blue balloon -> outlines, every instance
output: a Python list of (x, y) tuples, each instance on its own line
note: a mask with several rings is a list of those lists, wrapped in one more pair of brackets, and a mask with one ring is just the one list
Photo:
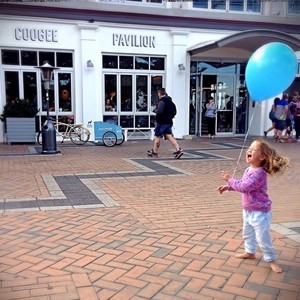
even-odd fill
[(277, 42), (273, 42), (264, 45), (255, 51), (250, 58), (247, 64), (246, 69), (245, 76), (247, 88), (251, 97), (255, 101), (263, 101), (272, 98), (285, 91), (295, 79), (297, 72), (297, 58), (293, 50), (285, 44)]

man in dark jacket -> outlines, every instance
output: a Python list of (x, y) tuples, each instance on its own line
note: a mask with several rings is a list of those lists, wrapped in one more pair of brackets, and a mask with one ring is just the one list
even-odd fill
[(179, 159), (183, 155), (183, 151), (179, 146), (176, 140), (173, 136), (172, 129), (173, 123), (173, 119), (177, 113), (175, 105), (170, 97), (166, 93), (165, 88), (158, 88), (158, 94), (159, 100), (157, 108), (155, 111), (156, 115), (156, 125), (154, 137), (154, 142), (153, 149), (148, 151), (148, 157), (158, 157), (158, 151), (160, 144), (160, 139), (164, 136), (173, 146), (177, 150), (174, 152), (175, 158)]

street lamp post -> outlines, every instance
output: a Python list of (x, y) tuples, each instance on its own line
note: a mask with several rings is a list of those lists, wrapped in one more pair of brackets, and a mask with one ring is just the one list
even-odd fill
[(44, 82), (44, 87), (46, 91), (46, 105), (47, 115), (45, 123), (43, 124), (42, 131), (42, 154), (56, 154), (60, 151), (57, 151), (56, 140), (56, 133), (52, 120), (49, 116), (49, 96), (50, 82), (52, 79), (53, 75), (53, 71), (58, 69), (60, 69), (56, 67), (52, 67), (46, 60), (43, 65), (39, 67), (35, 67), (40, 70), (42, 75), (42, 79)]

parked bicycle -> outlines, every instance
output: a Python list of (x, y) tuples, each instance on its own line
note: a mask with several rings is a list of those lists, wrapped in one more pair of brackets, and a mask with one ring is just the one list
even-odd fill
[[(89, 141), (90, 136), (91, 134), (89, 130), (85, 127), (83, 123), (79, 123), (73, 124), (72, 121), (74, 120), (74, 116), (68, 116), (67, 119), (67, 123), (59, 120), (53, 120), (53, 125), (54, 127), (56, 132), (56, 136), (61, 138), (61, 143), (63, 143), (65, 139), (70, 139), (74, 144), (78, 145), (82, 145)], [(42, 130), (38, 133), (37, 138), (37, 140), (38, 144), (42, 145)], [(60, 117), (65, 119), (67, 117)], [(92, 121), (88, 122), (91, 123)]]

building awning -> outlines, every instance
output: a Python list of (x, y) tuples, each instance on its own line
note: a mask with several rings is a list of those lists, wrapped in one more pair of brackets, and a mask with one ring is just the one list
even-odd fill
[(244, 31), (221, 39), (217, 41), (209, 41), (197, 44), (188, 48), (187, 50), (190, 54), (192, 59), (196, 59), (229, 62), (246, 62), (249, 58), (257, 49), (265, 44), (272, 42), (281, 42), (291, 47), (295, 52), (300, 51), (300, 40), (292, 36), (279, 31), (267, 30), (250, 30), (248, 31)]

